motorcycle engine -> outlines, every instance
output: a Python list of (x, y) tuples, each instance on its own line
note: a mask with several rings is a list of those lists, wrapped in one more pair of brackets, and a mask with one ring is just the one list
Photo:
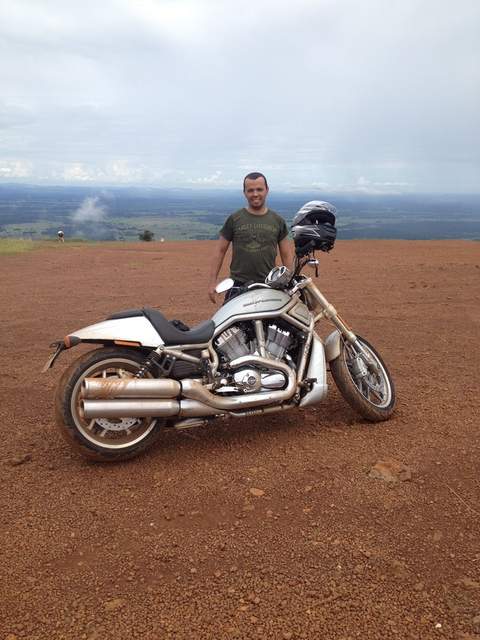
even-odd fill
[[(233, 360), (246, 355), (259, 354), (257, 341), (253, 333), (250, 337), (247, 331), (239, 325), (233, 325), (220, 334), (216, 340), (216, 346), (223, 355), (227, 361)], [(281, 360), (284, 356), (292, 342), (292, 336), (290, 331), (281, 328), (274, 323), (268, 325), (265, 337), (265, 347), (269, 357), (275, 359)]]
[(248, 338), (243, 330), (239, 327), (234, 325), (223, 332), (219, 335), (216, 341), (216, 345), (219, 350), (225, 357), (229, 361), (245, 355), (249, 355), (253, 352), (249, 346)]
[[(272, 360), (272, 368), (267, 371), (258, 369), (252, 366), (238, 370), (223, 379), (223, 386), (217, 389), (217, 393), (237, 392), (257, 392), (283, 388), (287, 381), (285, 374), (281, 371), (275, 370), (274, 361), (283, 359), (292, 343), (293, 339), (290, 331), (280, 328), (275, 322), (267, 325), (265, 335), (265, 347), (268, 359)], [(252, 355), (260, 355), (253, 327), (246, 323), (239, 325), (233, 325), (220, 334), (216, 340), (215, 345), (221, 355), (224, 362), (229, 362), (243, 356)]]

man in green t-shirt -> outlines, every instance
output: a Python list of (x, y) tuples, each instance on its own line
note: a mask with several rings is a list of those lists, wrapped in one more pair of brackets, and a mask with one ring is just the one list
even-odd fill
[(278, 248), (283, 265), (291, 268), (293, 261), (293, 250), (288, 237), (288, 230), (284, 219), (266, 206), (266, 198), (269, 190), (265, 176), (259, 172), (248, 173), (244, 180), (244, 194), (247, 200), (248, 206), (237, 211), (229, 216), (222, 227), (211, 266), (208, 294), (212, 302), (217, 302), (215, 289), (219, 272), (229, 245), (232, 243), (232, 258), (230, 266), (230, 274), (235, 282), (235, 286), (240, 286), (248, 282), (263, 282), (265, 277), (274, 266)]

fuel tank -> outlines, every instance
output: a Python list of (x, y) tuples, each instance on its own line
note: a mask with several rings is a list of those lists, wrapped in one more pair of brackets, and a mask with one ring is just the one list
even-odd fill
[(242, 294), (234, 298), (221, 307), (215, 314), (212, 319), (215, 323), (216, 331), (231, 322), (234, 318), (239, 320), (244, 319), (249, 319), (257, 317), (274, 317), (281, 313), (286, 311), (297, 302), (284, 292), (279, 290), (259, 288)]

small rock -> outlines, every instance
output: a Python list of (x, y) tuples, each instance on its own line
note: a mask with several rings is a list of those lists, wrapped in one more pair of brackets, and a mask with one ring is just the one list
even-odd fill
[(308, 493), (312, 491), (313, 490), (313, 486), (311, 485), (307, 485), (306, 487), (305, 485), (304, 492), (307, 493)]
[(264, 495), (265, 493), (265, 491), (261, 489), (253, 487), (249, 489), (249, 490), (252, 495), (256, 497), (260, 497)]
[(422, 591), (424, 588), (424, 583), (422, 582), (417, 582), (414, 586), (414, 590), (418, 592)]
[(400, 577), (404, 577), (408, 575), (408, 572), (406, 567), (404, 563), (397, 560), (394, 560), (391, 564), (392, 569), (395, 574)]
[(372, 478), (379, 479), (392, 483), (407, 481), (412, 480), (412, 474), (410, 468), (398, 461), (393, 459), (385, 459), (387, 460), (377, 462), (371, 469), (368, 475)]
[(218, 579), (219, 578), (221, 577), (222, 573), (220, 570), (216, 570), (214, 573), (214, 577)]
[(284, 632), (282, 637), (283, 637), (284, 640), (291, 640), (291, 639), (293, 636), (294, 635), (290, 632)]
[(434, 532), (432, 538), (434, 542), (438, 542), (442, 539), (443, 535), (443, 533), (442, 532), (437, 530), (437, 531)]
[(32, 460), (32, 455), (30, 454), (26, 454), (12, 458), (8, 461), (11, 467), (12, 466), (18, 466), (23, 464)]
[(125, 606), (126, 602), (123, 598), (114, 598), (104, 603), (104, 607), (105, 611), (110, 612), (115, 611)]
[(457, 581), (457, 583), (467, 589), (471, 590), (475, 590), (480, 588), (480, 583), (468, 577), (463, 577)]

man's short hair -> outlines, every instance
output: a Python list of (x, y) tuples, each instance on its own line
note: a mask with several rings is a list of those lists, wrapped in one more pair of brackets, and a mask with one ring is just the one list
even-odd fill
[(243, 183), (243, 191), (245, 191), (246, 185), (246, 179), (255, 180), (259, 178), (263, 178), (265, 183), (266, 188), (268, 189), (268, 185), (266, 177), (261, 173), (259, 172), (251, 172), (245, 176)]

